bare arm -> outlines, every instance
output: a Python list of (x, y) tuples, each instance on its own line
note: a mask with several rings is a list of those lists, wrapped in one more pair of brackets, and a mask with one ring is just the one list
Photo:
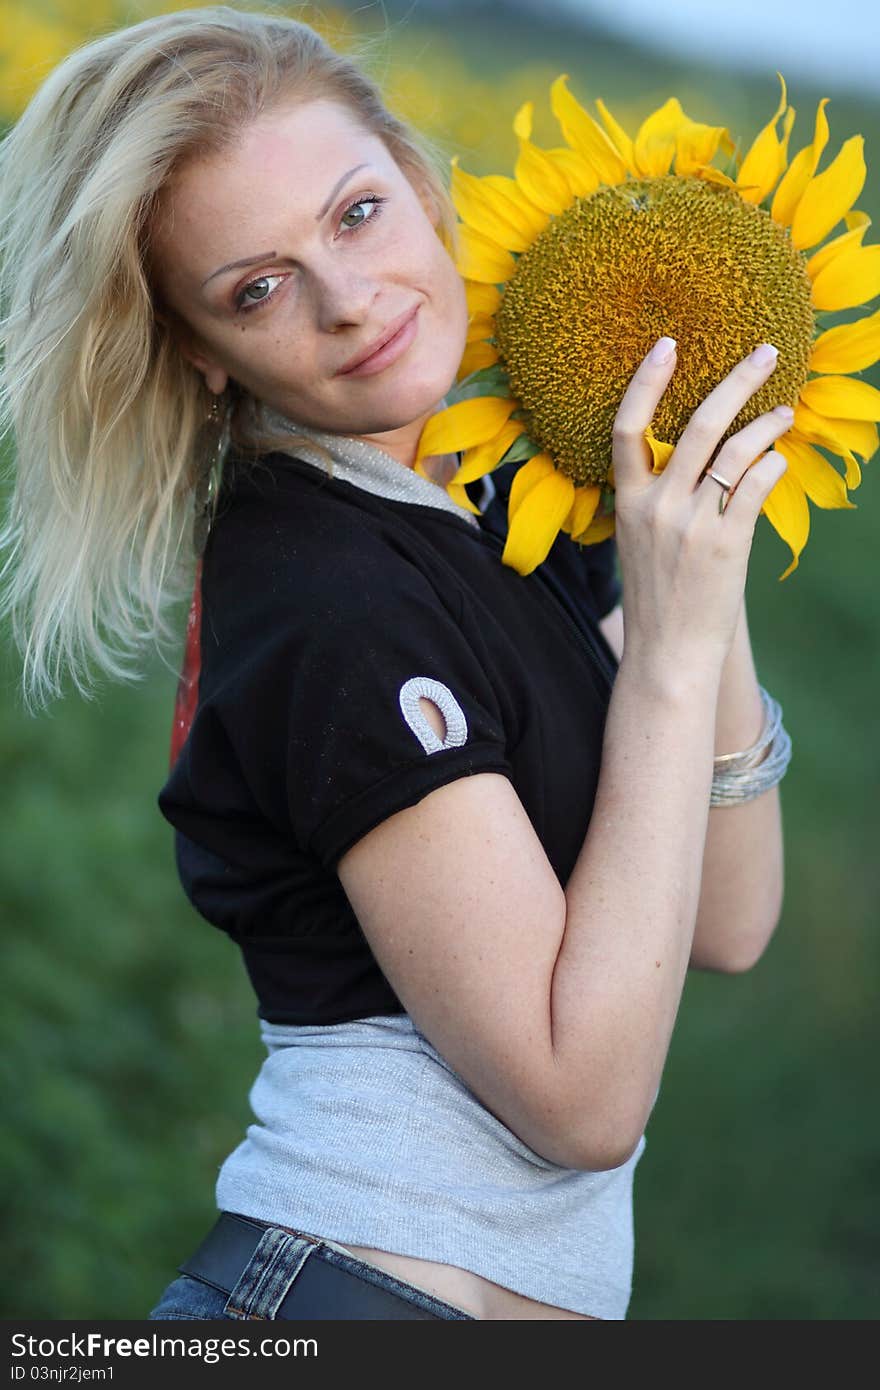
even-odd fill
[(600, 775), (588, 834), (566, 887), (567, 925), (551, 983), (552, 1046), (555, 1065), (563, 1076), (580, 1078), (572, 1090), (571, 1133), (578, 1133), (578, 1120), (590, 1117), (586, 1151), (608, 1168), (623, 1162), (638, 1142), (660, 1081), (690, 957), (699, 893), (712, 770), (714, 719), (719, 677), (716, 671), (656, 669), (642, 663), (632, 651), (623, 655), (607, 717)]
[[(780, 919), (784, 890), (784, 852), (779, 787), (775, 787), (742, 804), (710, 808), (704, 856), (702, 884), (691, 964), (698, 968), (735, 972), (750, 968), (761, 957)], [(722, 672), (715, 730), (715, 755), (748, 748), (759, 738), (763, 724), (763, 711), (743, 603), (735, 635)]]
[(609, 706), (595, 804), (583, 846), (564, 893), (511, 784), (497, 773), (456, 780), (377, 826), (339, 859), (338, 874), (378, 962), (417, 1026), (492, 1112), (538, 1153), (565, 1166), (604, 1170), (624, 1162), (639, 1139), (659, 1081), (688, 965), (706, 829), (718, 674), (658, 677), (629, 653), (618, 672)]
[[(690, 963), (692, 967), (732, 972), (749, 968), (762, 955), (779, 921), (784, 893), (784, 850), (779, 789), (774, 788), (740, 805), (710, 807), (704, 854), (700, 897)], [(763, 712), (748, 631), (744, 600), (735, 635), (722, 670), (715, 724), (715, 756), (747, 748), (759, 738), (763, 724)], [(619, 603), (599, 624), (619, 662), (624, 650), (623, 609)]]

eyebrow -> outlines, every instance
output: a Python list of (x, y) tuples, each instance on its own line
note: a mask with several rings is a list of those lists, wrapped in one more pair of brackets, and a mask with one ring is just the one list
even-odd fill
[(245, 268), (265, 260), (274, 259), (277, 253), (274, 249), (252, 257), (232, 262), (225, 265), (216, 270), (203, 281), (201, 287), (203, 288), (212, 280), (218, 276), (231, 270)]
[(346, 172), (337, 182), (334, 186), (327, 200), (317, 215), (315, 220), (320, 221), (325, 215), (340, 190), (347, 181), (353, 174), (366, 167), (366, 163), (361, 163)]
[[(214, 278), (229, 271), (248, 267), (261, 261), (273, 259), (277, 254), (274, 249), (254, 256), (226, 264), (216, 270), (202, 282), (201, 288), (205, 287)], [(325, 203), (316, 216), (316, 221), (320, 221), (325, 215), (340, 190), (349, 179), (357, 172), (367, 166), (362, 163), (352, 168), (342, 175), (331, 191)]]

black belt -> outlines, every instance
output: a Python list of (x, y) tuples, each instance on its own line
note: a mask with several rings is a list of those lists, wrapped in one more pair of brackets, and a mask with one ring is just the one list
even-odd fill
[[(383, 1270), (374, 1269), (352, 1256), (343, 1256), (315, 1238), (297, 1233), (300, 1240), (313, 1247), (304, 1259), (274, 1317), (289, 1320), (419, 1319), (430, 1320), (446, 1317), (470, 1320), (471, 1316), (438, 1299), (431, 1299), (438, 1311), (432, 1312), (405, 1296), (406, 1284)], [(178, 1267), (179, 1272), (195, 1278), (230, 1296), (271, 1224), (228, 1212), (221, 1212), (215, 1225), (194, 1254)], [(346, 1261), (359, 1266), (358, 1272), (336, 1261)], [(402, 1292), (396, 1293), (387, 1284), (398, 1284)]]

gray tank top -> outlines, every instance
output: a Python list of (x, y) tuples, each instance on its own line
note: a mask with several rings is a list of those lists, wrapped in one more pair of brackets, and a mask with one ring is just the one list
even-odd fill
[(216, 1189), (217, 1208), (288, 1226), (343, 1244), (354, 1244), (450, 1264), (470, 1271), (532, 1299), (603, 1319), (624, 1320), (630, 1296), (633, 1261), (632, 1187), (634, 1170), (645, 1145), (644, 1135), (629, 1160), (616, 1169), (594, 1173), (560, 1166), (535, 1153), (486, 1108), (405, 1014), (370, 1017), (342, 1024), (292, 1026), (261, 1021), (261, 1034), (268, 1053), (249, 1095), (255, 1121), (220, 1168)]

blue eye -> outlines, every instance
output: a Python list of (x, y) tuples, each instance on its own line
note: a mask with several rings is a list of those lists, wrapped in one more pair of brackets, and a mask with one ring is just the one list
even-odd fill
[[(366, 194), (350, 205), (344, 211), (340, 220), (350, 231), (358, 230), (368, 222), (375, 220), (380, 213), (381, 205), (385, 203), (386, 199), (370, 194)], [(353, 214), (358, 214), (356, 220), (350, 223), (344, 220)], [(372, 209), (369, 213), (362, 212), (366, 208)]]
[[(259, 277), (244, 287), (236, 300), (236, 306), (238, 310), (244, 313), (260, 307), (274, 297), (275, 291), (271, 290), (260, 292), (260, 287), (267, 286), (272, 280), (281, 281), (285, 277), (278, 275), (267, 275)], [(248, 300), (247, 296), (256, 293), (256, 298)]]

